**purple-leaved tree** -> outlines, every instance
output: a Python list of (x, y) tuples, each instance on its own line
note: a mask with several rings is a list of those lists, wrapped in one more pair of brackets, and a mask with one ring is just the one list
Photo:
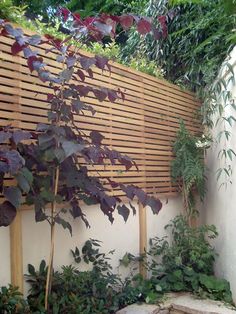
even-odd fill
[[(74, 218), (81, 218), (88, 228), (89, 224), (81, 207), (81, 203), (90, 204), (99, 204), (101, 210), (112, 223), (115, 209), (127, 221), (131, 209), (135, 215), (135, 209), (130, 202), (130, 208), (121, 202), (121, 198), (108, 194), (111, 189), (120, 188), (126, 195), (129, 200), (136, 198), (144, 206), (150, 206), (154, 214), (158, 213), (162, 206), (160, 200), (148, 195), (141, 189), (136, 186), (120, 184), (110, 179), (91, 176), (86, 165), (123, 164), (126, 171), (137, 165), (127, 156), (123, 155), (103, 144), (104, 136), (95, 129), (86, 135), (76, 121), (75, 116), (80, 115), (96, 115), (95, 109), (83, 101), (84, 97), (91, 93), (100, 101), (107, 99), (112, 102), (125, 97), (121, 89), (115, 90), (108, 89), (103, 87), (99, 88), (86, 84), (86, 77), (93, 79), (93, 66), (103, 70), (111, 71), (108, 59), (100, 56), (86, 57), (80, 50), (81, 45), (89, 41), (100, 41), (106, 36), (114, 37), (116, 33), (116, 28), (119, 23), (125, 31), (134, 25), (141, 34), (153, 33), (155, 39), (167, 36), (166, 23), (160, 23), (159, 29), (155, 27), (150, 19), (129, 14), (119, 16), (103, 15), (81, 19), (78, 14), (74, 14), (62, 7), (59, 12), (64, 25), (69, 25), (69, 34), (66, 39), (62, 41), (49, 35), (42, 36), (36, 35), (26, 36), (20, 28), (16, 28), (0, 19), (0, 31), (2, 36), (9, 36), (15, 39), (11, 49), (13, 55), (23, 53), (30, 71), (36, 73), (41, 81), (46, 82), (51, 89), (47, 97), (50, 108), (48, 112), (48, 124), (38, 124), (34, 132), (13, 129), (10, 125), (0, 129), (0, 192), (4, 195), (4, 200), (0, 205), (0, 226), (7, 226), (12, 222), (20, 205), (24, 203), (34, 206), (36, 222), (48, 220), (51, 230), (51, 248), (48, 266), (45, 300), (45, 309), (48, 310), (48, 296), (50, 292), (53, 266), (55, 225), (60, 224), (72, 234), (72, 227), (66, 219), (68, 213)], [(46, 43), (52, 47), (47, 52), (53, 51), (57, 54), (56, 61), (61, 65), (61, 71), (57, 74), (52, 74), (42, 57), (38, 55), (37, 47)], [(9, 175), (15, 178), (16, 185), (6, 186), (4, 178)], [(83, 158), (83, 165), (78, 161)]]

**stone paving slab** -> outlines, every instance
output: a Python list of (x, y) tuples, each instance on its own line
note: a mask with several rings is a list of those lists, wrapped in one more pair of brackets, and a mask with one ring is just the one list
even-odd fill
[(122, 309), (115, 313), (118, 314), (158, 314), (159, 312), (159, 306), (155, 305), (145, 304), (133, 304), (128, 306), (123, 309)]
[(185, 294), (187, 295), (181, 295), (173, 299), (172, 298), (171, 305), (172, 303), (172, 308), (189, 314), (236, 314), (236, 310), (231, 309), (227, 307), (226, 307), (224, 303), (207, 299), (199, 299), (191, 295)]
[(190, 294), (186, 293), (172, 293), (166, 295), (166, 301), (159, 305), (137, 304), (130, 305), (123, 309), (117, 312), (117, 314), (236, 314), (236, 310), (232, 308), (227, 307), (224, 303), (207, 299), (200, 299)]

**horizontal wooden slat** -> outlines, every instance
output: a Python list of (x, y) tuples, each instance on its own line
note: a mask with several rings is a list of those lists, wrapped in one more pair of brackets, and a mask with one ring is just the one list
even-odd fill
[[(97, 115), (76, 116), (75, 120), (83, 130), (86, 136), (94, 129), (98, 130), (105, 136), (104, 144), (123, 153), (128, 155), (136, 161), (139, 171), (134, 167), (125, 173), (124, 166), (118, 164), (114, 165), (101, 165), (87, 166), (91, 175), (100, 175), (101, 179), (109, 176), (121, 183), (134, 184), (144, 189), (149, 193), (157, 196), (166, 195), (164, 196), (175, 195), (177, 191), (177, 185), (172, 182), (170, 174), (170, 165), (173, 158), (172, 147), (179, 125), (179, 118), (183, 119), (188, 129), (195, 134), (201, 132), (201, 125), (197, 113), (200, 107), (200, 103), (193, 93), (181, 90), (178, 86), (126, 67), (111, 61), (112, 74), (106, 71), (102, 74), (99, 69), (94, 68), (94, 79), (86, 77), (86, 84), (99, 88), (104, 87), (115, 89), (121, 87), (125, 94), (125, 101), (118, 100), (115, 104), (107, 101), (100, 103), (91, 92), (83, 101), (94, 107)], [(34, 131), (38, 122), (48, 123), (47, 114), (49, 107), (46, 94), (51, 92), (51, 88), (37, 78), (36, 73), (30, 73), (23, 55), (11, 56), (12, 39), (1, 35), (0, 40), (0, 126), (10, 125), (28, 130)], [(53, 52), (44, 53), (50, 47), (46, 44), (37, 48), (39, 55), (43, 56), (49, 70), (54, 74), (58, 74), (62, 67), (56, 60), (57, 53)], [(110, 194), (124, 197), (124, 192), (114, 189)], [(14, 184), (13, 179), (9, 178), (5, 181), (9, 185)], [(79, 157), (79, 164), (84, 165), (85, 161)], [(86, 52), (80, 52), (87, 56), (92, 56)]]

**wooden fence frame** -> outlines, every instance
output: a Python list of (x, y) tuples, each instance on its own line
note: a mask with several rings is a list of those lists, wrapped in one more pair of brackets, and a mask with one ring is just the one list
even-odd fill
[[(104, 173), (125, 183), (134, 183), (145, 189), (149, 193), (153, 193), (157, 196), (168, 196), (177, 194), (177, 187), (172, 184), (170, 174), (170, 162), (173, 158), (172, 145), (177, 130), (180, 116), (184, 120), (188, 129), (195, 133), (201, 131), (201, 125), (196, 113), (200, 106), (200, 102), (195, 97), (193, 93), (182, 90), (177, 86), (165, 81), (112, 62), (112, 74), (101, 75), (95, 69), (96, 84), (114, 88), (122, 84), (127, 96), (124, 103), (112, 104), (106, 102), (106, 108), (91, 97), (87, 97), (85, 101), (95, 106), (98, 111), (99, 118), (96, 123), (99, 130), (108, 136), (106, 144), (132, 156), (137, 162), (140, 168), (139, 174), (134, 172), (123, 178), (116, 172), (119, 167), (108, 168)], [(33, 129), (39, 118), (45, 119), (45, 94), (49, 89), (38, 82), (34, 74), (29, 74), (28, 69), (24, 64), (25, 60), (22, 56), (12, 56), (9, 49), (13, 39), (1, 36), (0, 43), (0, 125), (9, 124), (10, 119), (13, 126), (25, 129)], [(23, 268), (21, 211), (19, 211), (14, 222), (10, 227), (11, 259), (11, 270), (12, 284), (18, 286), (23, 292)], [(139, 207), (140, 253), (144, 253), (147, 243), (146, 208)], [(56, 54), (49, 53), (46, 58), (51, 65), (52, 69), (57, 66), (52, 59)], [(34, 110), (36, 117), (31, 117), (26, 110)], [(91, 131), (91, 122), (93, 118), (89, 118), (89, 127)], [(34, 98), (33, 92), (38, 91), (38, 96)], [(140, 271), (145, 275), (145, 270), (140, 266)], [(88, 52), (82, 52), (86, 56), (92, 56)], [(105, 129), (99, 119), (106, 124)], [(158, 171), (162, 172), (162, 177), (158, 176)], [(42, 55), (44, 51), (41, 47), (39, 50)], [(151, 187), (155, 185), (159, 185), (158, 189)], [(27, 116), (32, 120), (27, 122)], [(26, 34), (33, 34), (29, 30)], [(28, 209), (24, 205), (21, 209)]]

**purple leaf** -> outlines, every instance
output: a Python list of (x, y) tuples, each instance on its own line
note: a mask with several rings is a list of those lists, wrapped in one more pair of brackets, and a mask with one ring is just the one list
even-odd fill
[(83, 71), (79, 69), (78, 69), (76, 73), (78, 75), (82, 82), (86, 81), (85, 80), (85, 75)]
[(120, 185), (121, 189), (125, 192), (127, 197), (131, 200), (133, 200), (133, 199), (135, 195), (135, 187), (133, 185), (125, 186), (123, 185), (124, 184)]
[(16, 145), (20, 142), (24, 140), (27, 140), (31, 138), (31, 136), (30, 132), (23, 131), (19, 130), (15, 131), (14, 130), (12, 138), (14, 142)]
[(41, 42), (41, 36), (36, 34), (37, 35), (34, 35), (30, 37), (29, 37), (28, 41), (30, 45), (39, 45)]
[(2, 131), (0, 131), (0, 143), (3, 143), (10, 139), (12, 135), (11, 134), (10, 132)]
[(140, 203), (144, 206), (146, 206), (147, 198), (148, 197), (146, 193), (141, 189), (140, 188), (136, 188), (135, 190), (135, 194), (137, 197)]
[(71, 56), (67, 57), (66, 61), (68, 68), (70, 68), (74, 66), (77, 60), (75, 56)]
[(82, 68), (87, 71), (90, 67), (96, 63), (96, 59), (94, 58), (85, 57), (81, 57), (80, 59), (80, 63)]
[(123, 204), (124, 205), (119, 205), (117, 206), (118, 212), (123, 218), (126, 223), (129, 216), (130, 212), (130, 211), (128, 207)]
[(162, 204), (160, 200), (153, 197), (148, 197), (146, 204), (148, 206), (150, 206), (151, 210), (152, 208), (153, 214), (158, 214), (162, 207)]
[(93, 144), (97, 145), (101, 145), (102, 140), (105, 138), (100, 132), (93, 130), (95, 131), (91, 131), (90, 133), (90, 137)]
[(96, 66), (101, 69), (104, 70), (105, 68), (108, 64), (109, 59), (108, 58), (97, 55), (95, 56), (96, 62)]
[(117, 93), (115, 92), (117, 91), (109, 90), (108, 91), (108, 98), (111, 102), (115, 102), (115, 101), (118, 97)]
[(71, 141), (65, 141), (62, 143), (62, 147), (65, 153), (66, 158), (72, 155), (82, 151), (84, 149), (84, 145), (78, 144)]
[(16, 55), (20, 52), (26, 47), (25, 45), (21, 45), (16, 41), (11, 47), (11, 51), (13, 55)]
[(22, 195), (20, 189), (17, 187), (12, 186), (4, 189), (4, 195), (9, 202), (16, 208), (18, 208), (19, 207), (21, 203), (21, 199)]
[(93, 89), (94, 96), (101, 102), (105, 100), (107, 96), (107, 92), (104, 91), (106, 90)]
[(10, 225), (13, 221), (16, 215), (16, 208), (8, 201), (4, 201), (0, 206), (0, 227), (4, 226), (5, 227)]
[(15, 174), (18, 170), (22, 168), (25, 163), (25, 162), (21, 155), (15, 150), (12, 150), (8, 151), (0, 151), (0, 172), (4, 172), (4, 173), (8, 172), (11, 174)]
[(131, 203), (130, 201), (129, 204), (133, 212), (133, 215), (136, 215), (136, 209)]

